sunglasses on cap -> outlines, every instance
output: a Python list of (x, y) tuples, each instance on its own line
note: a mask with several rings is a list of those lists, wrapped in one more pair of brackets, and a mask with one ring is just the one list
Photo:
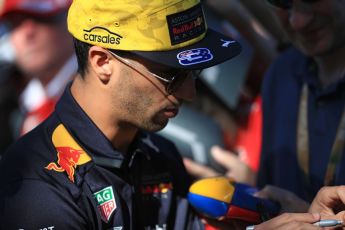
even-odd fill
[(188, 77), (190, 77), (194, 80), (200, 76), (201, 70), (179, 70), (173, 71), (161, 72), (158, 74), (154, 73), (149, 70), (144, 68), (129, 60), (120, 56), (112, 51), (108, 50), (116, 59), (143, 75), (147, 74), (153, 76), (158, 79), (164, 82), (165, 84), (165, 88), (166, 92), (170, 95), (177, 91), (178, 89)]
[[(268, 3), (275, 7), (287, 10), (292, 8), (293, 2), (295, 0), (267, 0)], [(303, 2), (309, 4), (315, 3), (319, 1), (320, 0), (300, 0)]]

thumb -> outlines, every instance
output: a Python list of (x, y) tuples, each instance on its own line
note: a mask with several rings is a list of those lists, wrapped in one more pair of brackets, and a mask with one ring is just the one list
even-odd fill
[(222, 165), (224, 167), (229, 171), (233, 168), (237, 166), (240, 160), (237, 155), (236, 155), (232, 152), (224, 149), (218, 146), (213, 146), (210, 151), (212, 156), (218, 164)]
[(201, 164), (194, 162), (194, 161), (187, 158), (183, 158), (183, 162), (186, 169), (187, 169), (188, 173), (197, 178), (202, 178), (211, 177), (219, 175), (220, 174), (211, 168)]

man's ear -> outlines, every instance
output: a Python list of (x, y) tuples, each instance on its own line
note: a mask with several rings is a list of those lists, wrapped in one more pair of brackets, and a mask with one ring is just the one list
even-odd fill
[(107, 83), (109, 81), (112, 74), (113, 69), (111, 63), (111, 57), (110, 53), (105, 50), (104, 48), (96, 46), (91, 46), (93, 47), (90, 47), (88, 55), (89, 55), (89, 60), (91, 68), (93, 71), (103, 83)]

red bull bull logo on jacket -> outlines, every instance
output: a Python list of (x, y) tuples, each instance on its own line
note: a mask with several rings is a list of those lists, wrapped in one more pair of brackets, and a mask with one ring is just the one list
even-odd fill
[(70, 180), (74, 183), (75, 168), (79, 165), (81, 165), (91, 161), (91, 157), (85, 152), (73, 138), (61, 123), (54, 131), (52, 136), (52, 140), (57, 152), (57, 162), (52, 162), (48, 164), (45, 168), (49, 170), (53, 170), (57, 172), (65, 172)]

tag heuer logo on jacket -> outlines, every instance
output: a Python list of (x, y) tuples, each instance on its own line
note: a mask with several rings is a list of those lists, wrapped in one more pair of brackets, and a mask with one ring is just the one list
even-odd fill
[(115, 211), (116, 207), (116, 203), (114, 197), (113, 189), (112, 186), (109, 186), (95, 193), (94, 192), (94, 197), (98, 205), (98, 208), (100, 212), (102, 219), (106, 222), (108, 222), (113, 212)]

